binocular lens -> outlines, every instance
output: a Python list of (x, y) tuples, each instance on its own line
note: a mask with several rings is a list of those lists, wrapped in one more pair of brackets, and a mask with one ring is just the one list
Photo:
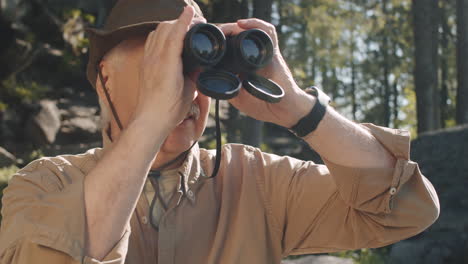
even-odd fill
[(242, 32), (237, 35), (228, 37), (227, 41), (228, 48), (226, 56), (221, 62), (221, 66), (231, 71), (239, 73), (253, 72), (267, 65), (271, 60), (273, 56), (273, 44), (271, 39), (268, 34), (261, 30), (257, 29), (251, 29)]
[(222, 31), (214, 25), (208, 24), (198, 24), (190, 29), (185, 38), (184, 43), (183, 60), (185, 73), (200, 67), (207, 67), (216, 65), (224, 57), (226, 46), (226, 40)]
[(193, 35), (192, 40), (192, 47), (194, 52), (199, 56), (207, 60), (211, 60), (216, 54), (218, 48), (215, 41), (213, 35), (208, 32), (204, 32), (200, 33), (197, 33)]
[(254, 36), (249, 37), (251, 38), (246, 38), (242, 40), (241, 47), (241, 51), (246, 59), (253, 64), (258, 65), (263, 63), (261, 62), (265, 59), (266, 51), (266, 50), (264, 46), (261, 41)]

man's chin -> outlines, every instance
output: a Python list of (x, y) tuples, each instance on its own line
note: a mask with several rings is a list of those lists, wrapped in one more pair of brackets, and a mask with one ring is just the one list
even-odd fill
[(162, 151), (173, 156), (177, 156), (190, 148), (198, 139), (196, 132), (195, 120), (185, 120), (174, 129), (169, 135), (164, 143), (162, 147)]

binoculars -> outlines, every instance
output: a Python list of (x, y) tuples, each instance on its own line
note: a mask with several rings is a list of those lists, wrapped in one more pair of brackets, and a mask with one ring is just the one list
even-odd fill
[(251, 94), (260, 99), (271, 103), (275, 103), (280, 101), (284, 95), (284, 90), (277, 84), (271, 80), (255, 74), (255, 71), (264, 67), (270, 63), (273, 56), (273, 44), (271, 39), (268, 34), (259, 29), (252, 29), (244, 31), (237, 35), (226, 37), (222, 31), (214, 25), (203, 23), (192, 27), (186, 35), (184, 42), (183, 57), (184, 73), (188, 73), (200, 70), (201, 72), (197, 81), (197, 89), (202, 93), (213, 98), (225, 100), (233, 98), (239, 93), (241, 87), (243, 87)]

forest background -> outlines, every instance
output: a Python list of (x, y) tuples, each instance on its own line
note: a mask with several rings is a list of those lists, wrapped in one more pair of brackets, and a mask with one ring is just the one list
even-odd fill
[[(277, 28), (281, 49), (299, 85), (304, 88), (313, 85), (319, 86), (331, 97), (334, 107), (345, 116), (358, 122), (369, 122), (388, 127), (408, 129), (415, 138), (424, 133), (468, 123), (468, 0), (353, 0), (291, 0), (198, 0), (208, 22), (214, 23), (231, 22), (241, 18), (256, 17), (273, 23)], [(87, 26), (101, 27), (115, 0), (1, 0), (0, 26), (0, 147), (5, 159), (13, 160), (8, 165), (0, 166), (0, 176), (4, 182), (20, 167), (41, 156), (68, 153), (77, 153), (90, 147), (99, 146), (98, 109), (94, 93), (85, 76), (89, 40), (84, 31)], [(285, 129), (248, 118), (231, 106), (224, 104), (222, 117), (223, 131), (223, 142), (237, 142), (257, 146), (267, 151), (320, 161), (319, 157)], [(351, 257), (362, 263), (375, 263), (383, 261), (386, 249), (345, 252), (339, 255)], [(211, 121), (201, 143), (205, 147), (214, 147), (214, 134)]]

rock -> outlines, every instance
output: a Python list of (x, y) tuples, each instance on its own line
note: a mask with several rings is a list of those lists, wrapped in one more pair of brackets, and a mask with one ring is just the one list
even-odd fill
[(94, 140), (99, 139), (100, 135), (99, 124), (99, 119), (96, 115), (96, 117), (75, 117), (68, 120), (64, 120), (62, 126), (60, 130), (60, 143), (70, 143), (87, 142), (92, 139)]
[(43, 100), (39, 102), (38, 109), (37, 113), (33, 114), (28, 120), (26, 124), (26, 129), (25, 134), (27, 139), (28, 138), (34, 143), (38, 145), (50, 144), (54, 142), (58, 131), (61, 125), (60, 114), (59, 110), (56, 105), (54, 101), (47, 100)]
[(69, 110), (72, 115), (70, 116), (83, 117), (89, 117), (96, 116), (98, 112), (98, 107), (83, 106), (77, 105), (72, 105)]
[(64, 90), (66, 94), (59, 101), (58, 106), (60, 109), (62, 117), (62, 125), (57, 136), (57, 144), (64, 145), (96, 142), (101, 140), (99, 109), (97, 105), (96, 94), (87, 92), (77, 93), (70, 88), (65, 88)]
[(10, 153), (6, 150), (4, 148), (0, 147), (0, 168), (7, 167), (16, 164), (16, 160), (15, 156)]
[(422, 134), (412, 144), (411, 158), (418, 163), (421, 171), (433, 184), (438, 194), (441, 208), (441, 213), (438, 220), (426, 231), (414, 238), (397, 243), (391, 248), (389, 263), (429, 264), (458, 263), (467, 263), (468, 235), (468, 197), (465, 192), (468, 185), (468, 125), (453, 128)]
[(464, 240), (467, 240), (463, 236), (457, 235), (454, 236), (444, 232), (435, 232), (429, 235), (429, 233), (418, 239), (399, 242), (392, 247), (389, 258), (389, 263), (392, 264), (408, 263), (415, 264), (426, 264), (463, 263), (464, 253)]
[(353, 264), (353, 262), (351, 259), (347, 259), (331, 256), (322, 255), (318, 256), (308, 256), (304, 257), (294, 260), (284, 260), (280, 263), (285, 264)]

